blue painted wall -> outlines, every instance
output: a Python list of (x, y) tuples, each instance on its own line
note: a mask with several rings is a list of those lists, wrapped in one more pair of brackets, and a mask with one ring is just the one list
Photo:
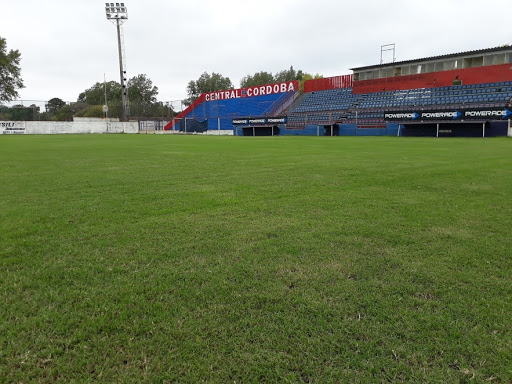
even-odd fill
[(287, 93), (281, 93), (279, 94), (267, 95), (249, 98), (244, 98), (223, 100), (204, 102), (199, 105), (184, 117), (187, 119), (193, 119), (201, 122), (208, 119), (208, 130), (219, 130), (219, 124), (218, 117), (221, 116), (220, 125), (220, 130), (233, 130), (232, 118), (241, 117), (258, 117), (269, 111), (281, 99), (287, 95)]
[[(386, 128), (374, 128), (370, 129), (356, 128), (356, 124), (345, 124), (339, 126), (339, 136), (397, 136), (398, 128), (399, 124), (388, 124)], [(309, 125), (304, 129), (288, 129), (284, 126), (279, 126), (280, 130), (280, 136), (326, 136), (324, 126)], [(234, 135), (243, 136), (243, 128), (238, 127), (234, 129)]]

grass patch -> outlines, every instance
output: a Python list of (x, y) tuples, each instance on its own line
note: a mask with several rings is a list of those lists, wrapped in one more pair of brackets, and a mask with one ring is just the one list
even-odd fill
[(96, 381), (101, 382), (485, 382), (505, 383), (512, 381), (512, 239), (510, 235), (512, 176), (512, 139), (313, 138), (268, 138), (113, 135), (84, 136), (0, 136), (0, 376), (4, 382)]

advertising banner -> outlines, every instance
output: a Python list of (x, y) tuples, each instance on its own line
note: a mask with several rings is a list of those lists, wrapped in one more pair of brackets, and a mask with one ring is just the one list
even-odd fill
[(233, 126), (270, 126), (287, 124), (287, 116), (282, 116), (280, 117), (272, 117), (250, 118), (235, 118), (231, 121)]
[(512, 108), (502, 107), (489, 107), (487, 108), (472, 108), (464, 109), (442, 110), (405, 111), (386, 111), (384, 114), (384, 120), (388, 122), (420, 122), (443, 121), (453, 121), (478, 120), (482, 121), (497, 120), (506, 120), (512, 118)]
[(0, 121), (0, 134), (25, 134), (26, 130), (25, 122), (23, 121)]

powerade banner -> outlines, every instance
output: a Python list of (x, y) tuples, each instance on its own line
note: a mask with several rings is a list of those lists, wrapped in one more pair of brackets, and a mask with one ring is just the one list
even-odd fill
[(205, 101), (212, 101), (234, 99), (240, 98), (261, 96), (289, 92), (295, 92), (299, 91), (299, 85), (298, 81), (291, 81), (289, 82), (252, 87), (247, 88), (207, 93), (205, 95)]
[(476, 120), (503, 120), (512, 119), (512, 108), (504, 107), (490, 107), (488, 108), (454, 109), (452, 110), (434, 110), (412, 111), (390, 111), (384, 113), (384, 120), (392, 122), (412, 122), (435, 121), (453, 121)]
[(231, 121), (233, 126), (244, 126), (242, 125), (251, 126), (269, 126), (287, 124), (287, 117), (267, 117), (263, 118), (235, 118)]

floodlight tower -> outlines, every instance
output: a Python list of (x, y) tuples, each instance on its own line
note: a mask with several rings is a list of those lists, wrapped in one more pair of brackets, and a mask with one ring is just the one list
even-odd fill
[(116, 25), (117, 30), (118, 46), (119, 56), (120, 76), (122, 92), (123, 116), (123, 121), (129, 120), (130, 112), (127, 86), (125, 82), (127, 81), (126, 74), (126, 59), (124, 51), (124, 40), (121, 33), (122, 29), (122, 25), (128, 18), (127, 9), (124, 3), (105, 3), (106, 17)]

